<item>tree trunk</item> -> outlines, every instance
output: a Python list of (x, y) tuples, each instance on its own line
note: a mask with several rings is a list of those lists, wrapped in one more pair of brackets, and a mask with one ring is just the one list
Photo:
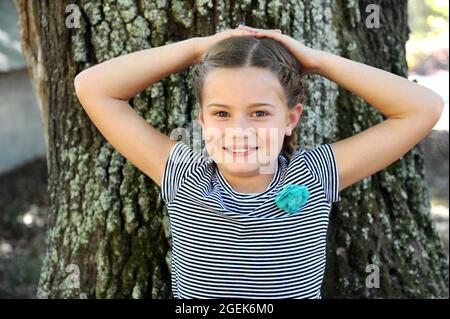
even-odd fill
[[(167, 212), (159, 196), (159, 189), (152, 181), (118, 153), (103, 137), (89, 119), (77, 100), (73, 85), (74, 76), (83, 69), (116, 56), (196, 36), (209, 35), (224, 29), (233, 28), (240, 22), (262, 28), (276, 28), (309, 46), (341, 55), (406, 77), (405, 45), (408, 35), (406, 1), (381, 1), (381, 28), (370, 29), (365, 26), (367, 1), (322, 0), (284, 1), (248, 1), (240, 0), (218, 1), (148, 1), (144, 0), (116, 1), (39, 1), (15, 0), (19, 13), (23, 49), (40, 100), (48, 147), (50, 210), (47, 248), (38, 289), (38, 298), (172, 298), (170, 281), (171, 241)], [(448, 263), (441, 243), (430, 218), (430, 200), (424, 180), (424, 169), (422, 151), (420, 144), (386, 169), (342, 191), (342, 201), (333, 208), (330, 219), (327, 267), (322, 295), (329, 298), (344, 297), (448, 297)], [(307, 148), (351, 136), (383, 120), (383, 116), (373, 107), (324, 78), (312, 74), (306, 81), (307, 99), (299, 129), (300, 145)], [(152, 125), (168, 135), (172, 129), (183, 126), (192, 130), (192, 123), (197, 117), (194, 93), (191, 83), (191, 67), (183, 71), (166, 77), (136, 96), (131, 102), (134, 108)], [(371, 263), (379, 267), (380, 288), (366, 288), (366, 268)], [(76, 13), (72, 2), (78, 7), (80, 14), (78, 28)]]

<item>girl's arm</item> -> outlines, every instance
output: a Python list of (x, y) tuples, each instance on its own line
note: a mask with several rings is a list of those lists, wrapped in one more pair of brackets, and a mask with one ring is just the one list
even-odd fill
[(129, 104), (128, 100), (154, 83), (171, 74), (183, 70), (189, 66), (198, 63), (210, 47), (222, 39), (230, 37), (251, 35), (251, 32), (234, 29), (230, 29), (205, 37), (196, 37), (158, 47), (142, 50), (114, 58), (84, 70), (76, 76), (74, 83), (76, 93), (80, 102), (90, 118), (102, 134), (115, 149), (160, 186), (162, 181), (163, 173), (171, 148), (176, 142), (149, 125)]
[(444, 101), (439, 95), (431, 90), (397, 75), (329, 53), (321, 52), (319, 61), (317, 73), (335, 82), (342, 87), (361, 97), (387, 117), (384, 121), (355, 135), (331, 144), (334, 150), (337, 159), (340, 178), (340, 190), (345, 188), (381, 170), (398, 159), (411, 149), (427, 135), (438, 121), (443, 111)]
[(240, 28), (256, 32), (256, 37), (267, 37), (275, 39), (285, 46), (302, 65), (307, 73), (315, 73), (325, 77), (362, 98), (386, 116), (386, 120), (355, 135), (331, 144), (336, 157), (339, 174), (339, 191), (381, 170), (397, 160), (416, 145), (430, 132), (441, 116), (445, 102), (438, 94), (427, 88), (401, 77), (385, 71), (329, 53), (307, 47), (287, 35), (282, 34), (280, 30), (270, 30), (258, 29), (246, 26), (240, 26)]
[(197, 53), (194, 46), (196, 38), (186, 40), (154, 48), (147, 49), (114, 58), (86, 69), (77, 75), (74, 82), (76, 93), (81, 104), (90, 118), (102, 134), (115, 149), (160, 186), (166, 162), (171, 148), (176, 142), (152, 127), (131, 107), (127, 101), (143, 90), (171, 73), (179, 71), (187, 67), (197, 59)]

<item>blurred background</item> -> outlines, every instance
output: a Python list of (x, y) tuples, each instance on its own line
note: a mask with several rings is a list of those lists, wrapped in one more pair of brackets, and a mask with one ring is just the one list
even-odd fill
[[(35, 298), (45, 243), (48, 204), (46, 176), (47, 168), (45, 154), (46, 150), (39, 103), (36, 99), (21, 52), (17, 15), (13, 0), (0, 0), (0, 243), (0, 298)], [(421, 143), (425, 154), (426, 178), (430, 190), (432, 205), (432, 217), (444, 243), (448, 254), (449, 220), (449, 24), (448, 16), (450, 3), (446, 0), (410, 0), (408, 6), (411, 34), (407, 46), (407, 58), (409, 69), (409, 78), (439, 93), (445, 100), (446, 104), (442, 117), (433, 130)]]

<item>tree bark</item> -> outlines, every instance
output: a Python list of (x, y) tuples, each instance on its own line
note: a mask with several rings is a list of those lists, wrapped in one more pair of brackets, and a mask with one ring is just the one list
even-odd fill
[[(47, 247), (38, 288), (38, 298), (171, 298), (170, 272), (171, 254), (171, 237), (166, 209), (159, 196), (159, 187), (118, 153), (103, 137), (89, 119), (77, 100), (73, 84), (74, 76), (83, 69), (116, 56), (197, 36), (209, 35), (241, 23), (262, 28), (276, 28), (309, 46), (344, 56), (406, 77), (405, 42), (408, 37), (406, 1), (369, 1), (381, 7), (381, 26), (377, 30), (365, 27), (367, 1), (336, 0), (260, 1), (229, 0), (225, 1), (148, 1), (144, 0), (90, 1), (39, 1), (15, 0), (19, 14), (23, 49), (42, 107), (42, 115), (48, 147), (48, 191), (50, 195), (50, 210)], [(430, 218), (430, 199), (424, 180), (423, 154), (418, 145), (400, 159), (385, 169), (344, 190), (341, 202), (332, 209), (329, 230), (327, 267), (322, 295), (329, 298), (448, 297), (448, 262), (441, 243)], [(348, 137), (380, 122), (384, 117), (373, 107), (324, 78), (312, 74), (306, 81), (307, 99), (299, 128), (300, 146), (307, 148)], [(190, 68), (160, 80), (132, 99), (131, 104), (147, 122), (168, 135), (176, 126), (193, 129), (192, 124), (197, 117), (195, 96), (191, 82), (192, 72)], [(366, 266), (373, 263), (379, 267), (380, 288), (366, 288)], [(67, 6), (73, 3), (77, 5), (81, 14), (79, 27), (67, 27)]]

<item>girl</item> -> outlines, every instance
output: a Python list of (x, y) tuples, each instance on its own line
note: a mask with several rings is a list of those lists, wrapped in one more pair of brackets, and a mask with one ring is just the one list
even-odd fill
[[(207, 37), (198, 37), (117, 57), (81, 72), (74, 80), (78, 97), (88, 115), (108, 141), (124, 156), (161, 187), (161, 195), (168, 208), (173, 239), (172, 256), (172, 289), (174, 298), (321, 298), (320, 290), (325, 266), (326, 234), (331, 203), (340, 201), (340, 191), (387, 166), (398, 159), (426, 136), (438, 120), (443, 109), (443, 98), (426, 88), (390, 73), (325, 52), (307, 47), (278, 30), (266, 30), (241, 26)], [(302, 76), (308, 73), (319, 74), (358, 95), (388, 117), (385, 121), (349, 138), (309, 150), (296, 147), (295, 128), (302, 114)], [(200, 106), (199, 118), (209, 156), (193, 150), (181, 141), (174, 141), (151, 126), (134, 111), (127, 101), (145, 88), (171, 73), (180, 71), (193, 64), (197, 64), (194, 85)]]

